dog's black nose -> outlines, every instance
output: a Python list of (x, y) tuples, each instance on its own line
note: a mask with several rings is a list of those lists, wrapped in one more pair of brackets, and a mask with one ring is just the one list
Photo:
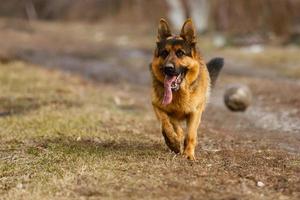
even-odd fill
[(175, 66), (171, 63), (169, 63), (165, 65), (164, 68), (164, 73), (167, 75), (175, 75), (176, 73)]

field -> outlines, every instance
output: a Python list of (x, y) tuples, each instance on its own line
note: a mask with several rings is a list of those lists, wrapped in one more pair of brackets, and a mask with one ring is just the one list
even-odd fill
[[(0, 58), (0, 199), (273, 199), (300, 199), (300, 101), (299, 64), (298, 49), (293, 47), (266, 47), (265, 53), (257, 55), (238, 48), (214, 49), (209, 42), (209, 38), (203, 38), (201, 45), (206, 58), (218, 55), (224, 56), (227, 62), (223, 73), (218, 81), (199, 131), (198, 146), (196, 153), (197, 161), (191, 162), (169, 151), (163, 141), (159, 126), (150, 106), (150, 88), (147, 63), (151, 60), (151, 55), (155, 33), (149, 32), (143, 27), (139, 27), (139, 33), (131, 33), (127, 27), (119, 27), (124, 36), (106, 24), (98, 25), (35, 23), (26, 26), (19, 22), (7, 22), (2, 20), (0, 26), (5, 28), (0, 33), (1, 38), (8, 38), (3, 41)], [(223, 104), (222, 96), (227, 85), (236, 82), (249, 85), (253, 93), (254, 100), (250, 108), (244, 113), (233, 113), (227, 110)]]

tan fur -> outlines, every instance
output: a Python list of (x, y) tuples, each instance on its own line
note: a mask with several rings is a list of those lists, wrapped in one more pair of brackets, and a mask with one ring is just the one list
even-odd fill
[[(195, 155), (194, 155), (197, 138), (197, 130), (201, 121), (201, 117), (206, 105), (208, 99), (210, 88), (210, 80), (206, 65), (203, 59), (194, 47), (190, 56), (183, 56), (181, 59), (172, 54), (181, 46), (171, 46), (166, 45), (166, 47), (170, 53), (168, 58), (164, 59), (160, 56), (154, 55), (151, 66), (152, 80), (152, 104), (157, 117), (161, 123), (162, 127), (162, 132), (166, 142), (170, 149), (177, 153), (181, 153), (191, 160), (195, 160)], [(180, 85), (180, 89), (173, 92), (173, 99), (171, 103), (166, 106), (162, 105), (162, 101), (164, 92), (164, 75), (161, 69), (161, 67), (168, 59), (173, 59), (172, 62), (178, 66), (180, 65), (187, 66), (187, 72), (183, 80)], [(192, 43), (196, 42), (189, 31), (194, 31), (194, 29), (191, 20), (187, 20), (184, 25), (180, 36)], [(163, 34), (167, 34), (168, 28), (167, 23), (163, 20), (161, 20), (159, 28), (159, 35), (158, 40), (162, 40)], [(185, 136), (182, 126), (183, 121), (187, 121), (187, 133)]]

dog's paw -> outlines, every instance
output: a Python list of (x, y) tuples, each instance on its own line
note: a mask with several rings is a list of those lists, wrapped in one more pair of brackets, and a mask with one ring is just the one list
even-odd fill
[(175, 138), (168, 138), (165, 133), (164, 131), (163, 133), (163, 137), (164, 135), (165, 142), (171, 151), (175, 152), (176, 154), (180, 154), (178, 153), (182, 154), (183, 150), (183, 144), (182, 139), (178, 138), (179, 139)]
[(174, 141), (172, 142), (168, 142), (167, 144), (170, 149), (177, 154), (182, 153), (183, 151), (183, 146), (180, 141)]
[(196, 159), (193, 151), (188, 151), (186, 149), (183, 153), (183, 156), (189, 160), (194, 161), (196, 161)]

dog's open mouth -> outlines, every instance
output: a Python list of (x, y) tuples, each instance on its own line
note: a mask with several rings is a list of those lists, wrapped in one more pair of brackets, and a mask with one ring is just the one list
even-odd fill
[(167, 105), (171, 103), (173, 97), (172, 95), (172, 91), (178, 91), (183, 78), (182, 74), (178, 74), (180, 75), (169, 76), (171, 75), (166, 75), (164, 81), (164, 95), (162, 103), (163, 105)]

